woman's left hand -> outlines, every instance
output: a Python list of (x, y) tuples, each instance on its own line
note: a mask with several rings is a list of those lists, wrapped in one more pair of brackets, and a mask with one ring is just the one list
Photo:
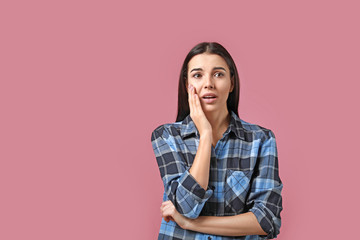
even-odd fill
[(162, 215), (165, 221), (168, 222), (171, 220), (176, 222), (181, 228), (186, 229), (186, 225), (188, 224), (189, 219), (185, 217), (178, 212), (173, 204), (169, 199), (168, 201), (162, 202), (162, 204), (160, 208)]

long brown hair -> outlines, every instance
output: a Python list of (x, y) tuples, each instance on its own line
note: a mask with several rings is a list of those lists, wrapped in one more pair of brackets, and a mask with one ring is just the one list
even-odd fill
[(216, 54), (222, 57), (226, 62), (230, 70), (230, 78), (234, 78), (233, 79), (234, 88), (232, 92), (231, 91), (227, 100), (227, 107), (229, 112), (232, 111), (238, 116), (239, 93), (240, 87), (240, 83), (237, 69), (235, 63), (232, 58), (228, 51), (220, 44), (216, 42), (201, 42), (191, 49), (187, 55), (183, 63), (180, 73), (178, 89), (178, 103), (177, 116), (176, 121), (182, 121), (186, 116), (190, 114), (190, 110), (188, 100), (188, 94), (186, 90), (186, 85), (188, 66), (189, 61), (196, 55), (204, 53)]

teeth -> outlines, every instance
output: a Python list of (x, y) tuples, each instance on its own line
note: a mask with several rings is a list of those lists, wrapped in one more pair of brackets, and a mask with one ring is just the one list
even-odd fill
[(212, 96), (206, 96), (203, 98), (215, 98)]

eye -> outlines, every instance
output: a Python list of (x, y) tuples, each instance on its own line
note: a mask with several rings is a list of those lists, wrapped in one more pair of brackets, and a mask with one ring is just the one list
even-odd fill
[(197, 78), (201, 76), (201, 74), (197, 73), (196, 73), (192, 76), (195, 78)]
[(215, 72), (215, 75), (221, 77), (225, 75), (221, 72), (217, 72), (216, 74)]

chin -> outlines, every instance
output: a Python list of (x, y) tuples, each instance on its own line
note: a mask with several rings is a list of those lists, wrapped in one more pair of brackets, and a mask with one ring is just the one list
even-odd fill
[(216, 106), (212, 105), (208, 105), (208, 106), (203, 107), (203, 111), (206, 112), (211, 112), (219, 110), (220, 109)]

